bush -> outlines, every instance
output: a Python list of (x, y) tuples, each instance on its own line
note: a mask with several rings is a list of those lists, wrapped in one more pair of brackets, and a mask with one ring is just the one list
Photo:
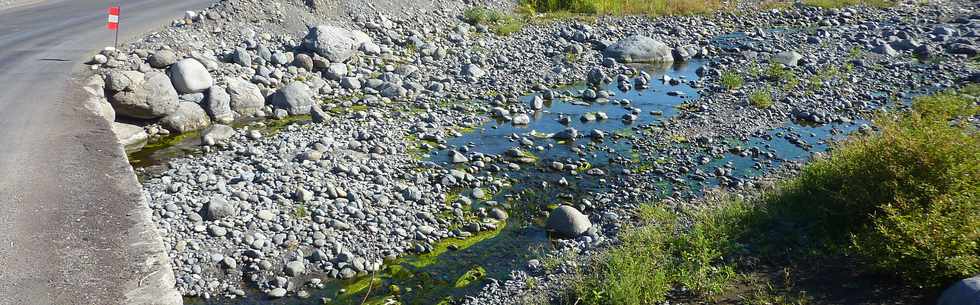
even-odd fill
[(745, 83), (742, 77), (734, 71), (727, 71), (723, 73), (722, 72), (720, 82), (727, 90), (731, 90), (739, 88)]
[(710, 13), (724, 8), (721, 0), (704, 0), (700, 1), (690, 0), (521, 0), (521, 6), (540, 13), (567, 12), (585, 14), (613, 14), (617, 15), (632, 14), (644, 14), (653, 16), (670, 15), (686, 15)]
[(739, 281), (750, 276), (734, 272), (745, 261), (762, 261), (775, 266), (788, 261), (805, 261), (811, 254), (833, 258), (856, 255), (862, 262), (881, 271), (903, 277), (911, 287), (942, 287), (955, 280), (980, 273), (980, 146), (977, 126), (964, 119), (980, 114), (974, 98), (960, 93), (980, 94), (980, 85), (971, 85), (957, 93), (951, 92), (916, 99), (911, 111), (900, 114), (883, 114), (875, 120), (879, 132), (854, 136), (834, 148), (827, 157), (815, 160), (803, 168), (799, 175), (780, 184), (776, 191), (760, 195), (749, 201), (725, 199), (698, 210), (671, 211), (659, 206), (645, 205), (638, 210), (639, 225), (620, 232), (620, 243), (601, 257), (594, 270), (574, 285), (575, 304), (653, 304), (663, 302), (672, 291), (682, 287), (696, 297), (709, 299), (739, 287)]
[(762, 108), (763, 109), (771, 107), (774, 103), (773, 104), (773, 99), (771, 94), (772, 88), (767, 86), (756, 90), (750, 93), (748, 97), (750, 104), (758, 108)]
[(835, 227), (845, 230), (837, 233), (850, 235), (853, 248), (874, 265), (924, 286), (941, 286), (953, 279), (974, 275), (980, 271), (980, 164), (980, 140), (975, 126), (965, 122), (951, 123), (955, 119), (978, 114), (973, 100), (952, 92), (917, 99), (911, 112), (901, 115), (883, 115), (875, 121), (881, 133), (855, 137), (839, 147), (829, 158), (814, 162), (803, 170), (795, 185), (793, 206), (819, 205), (829, 232)]

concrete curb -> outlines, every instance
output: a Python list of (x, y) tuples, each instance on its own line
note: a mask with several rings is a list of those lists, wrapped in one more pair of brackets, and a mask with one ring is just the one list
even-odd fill
[[(132, 191), (136, 204), (126, 213), (132, 222), (132, 226), (125, 233), (125, 241), (128, 246), (127, 253), (138, 266), (134, 266), (137, 270), (138, 277), (121, 284), (125, 300), (122, 304), (133, 305), (183, 305), (183, 299), (175, 287), (175, 279), (167, 249), (153, 222), (151, 211), (133, 169), (127, 161), (124, 145), (116, 134), (114, 141), (115, 145), (106, 149), (116, 150), (113, 154), (120, 157), (113, 161), (119, 169), (114, 177), (119, 187)], [(104, 95), (104, 82), (99, 74), (87, 77), (83, 87), (86, 96), (83, 107), (102, 118), (112, 125), (115, 114)]]

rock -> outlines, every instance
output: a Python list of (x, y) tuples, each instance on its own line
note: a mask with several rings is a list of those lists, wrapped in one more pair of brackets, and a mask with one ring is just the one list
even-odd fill
[(794, 51), (785, 51), (783, 52), (777, 53), (772, 56), (771, 61), (782, 64), (786, 66), (797, 66), (800, 59), (802, 59), (802, 55)]
[(888, 44), (881, 44), (872, 49), (872, 52), (884, 55), (893, 57), (898, 55), (899, 53)]
[(938, 300), (937, 305), (980, 305), (980, 275), (978, 275), (973, 277), (961, 280), (955, 283), (944, 291)]
[(206, 111), (214, 121), (227, 124), (234, 120), (234, 114), (230, 106), (230, 97), (226, 90), (218, 86), (213, 86), (207, 90), (207, 102), (205, 108)]
[(464, 163), (469, 161), (469, 159), (463, 154), (455, 150), (451, 150), (450, 153), (451, 161), (454, 163)]
[(479, 79), (486, 75), (486, 73), (483, 69), (478, 66), (474, 64), (468, 64), (462, 67), (462, 75), (466, 77), (471, 77), (475, 79)]
[(286, 296), (285, 295), (287, 294), (287, 290), (283, 288), (275, 288), (271, 290), (270, 290), (268, 294), (269, 297), (275, 299), (281, 298)]
[(229, 203), (225, 199), (218, 197), (211, 198), (206, 207), (206, 215), (207, 219), (213, 221), (236, 215), (235, 208)]
[(538, 95), (535, 95), (532, 99), (531, 104), (531, 108), (534, 110), (539, 110), (543, 109), (544, 106), (544, 102), (542, 97)]
[(325, 25), (319, 25), (309, 29), (308, 33), (303, 40), (302, 47), (315, 53), (335, 63), (344, 62), (353, 56), (357, 41), (352, 32), (346, 29)]
[(265, 104), (265, 99), (260, 88), (256, 85), (240, 78), (232, 77), (227, 77), (223, 80), (227, 85), (227, 92), (230, 98), (230, 109), (242, 116), (250, 116), (262, 109)]
[(507, 212), (502, 209), (498, 208), (495, 208), (491, 209), (490, 214), (493, 218), (499, 221), (507, 220), (508, 216)]
[(169, 130), (178, 133), (183, 133), (196, 130), (199, 130), (210, 126), (211, 122), (205, 110), (195, 103), (191, 102), (181, 102), (176, 112), (163, 118), (160, 123)]
[(549, 216), (546, 223), (547, 229), (566, 237), (576, 237), (586, 232), (592, 225), (587, 216), (583, 214), (576, 209), (570, 206), (562, 205), (552, 211)]
[(675, 61), (687, 61), (698, 56), (699, 54), (699, 49), (696, 45), (691, 44), (685, 45), (675, 48), (672, 53)]
[(520, 114), (513, 117), (512, 122), (513, 125), (528, 125), (530, 122), (530, 117), (526, 114)]
[(206, 145), (213, 145), (224, 142), (231, 138), (235, 133), (234, 129), (229, 126), (221, 124), (215, 124), (206, 130), (202, 135), (202, 142)]
[(574, 128), (569, 127), (555, 134), (554, 137), (555, 139), (564, 140), (573, 140), (578, 137), (578, 131)]
[(149, 137), (149, 136), (142, 127), (123, 123), (113, 122), (112, 125), (112, 130), (116, 136), (117, 140), (124, 148), (128, 152), (138, 151), (145, 145)]
[(176, 91), (165, 74), (158, 72), (150, 72), (145, 74), (134, 71), (114, 71), (109, 74), (107, 83), (111, 93), (109, 100), (115, 109), (116, 113), (123, 116), (139, 119), (157, 119), (172, 114), (178, 110), (178, 97)]
[(239, 65), (246, 67), (252, 67), (252, 58), (245, 48), (240, 47), (235, 49), (234, 53), (232, 55), (232, 61)]
[(295, 277), (301, 275), (305, 273), (305, 266), (302, 261), (292, 261), (287, 263), (285, 267), (285, 271), (286, 275)]
[(359, 89), (362, 87), (361, 83), (357, 78), (351, 77), (344, 77), (341, 81), (341, 87), (345, 89), (350, 89), (354, 90)]
[(639, 35), (635, 35), (623, 39), (605, 49), (605, 55), (609, 57), (614, 58), (621, 62), (628, 63), (635, 62), (639, 63), (660, 62), (673, 62), (672, 49), (662, 42), (646, 36)]
[(317, 104), (313, 104), (311, 108), (311, 118), (314, 123), (322, 123), (326, 121), (329, 116), (321, 107), (321, 106)]
[(178, 58), (176, 53), (171, 50), (159, 50), (155, 52), (149, 57), (147, 61), (151, 67), (159, 69), (164, 69), (177, 62)]
[(313, 58), (305, 54), (301, 53), (296, 55), (293, 59), (293, 65), (300, 68), (306, 69), (306, 71), (313, 71)]
[(189, 58), (181, 60), (174, 64), (168, 69), (174, 87), (180, 94), (195, 93), (202, 92), (209, 88), (213, 85), (213, 80), (211, 75), (202, 63), (196, 59)]
[(311, 89), (305, 84), (301, 82), (294, 81), (279, 90), (270, 97), (270, 101), (273, 107), (287, 110), (292, 115), (309, 114), (312, 106), (314, 104), (313, 93)]
[(339, 80), (346, 76), (349, 71), (346, 64), (340, 63), (332, 63), (327, 67), (326, 74), (325, 72), (327, 78), (333, 80)]
[(602, 84), (606, 78), (606, 76), (601, 69), (597, 68), (593, 68), (587, 75), (587, 80), (588, 84), (595, 86), (598, 86)]

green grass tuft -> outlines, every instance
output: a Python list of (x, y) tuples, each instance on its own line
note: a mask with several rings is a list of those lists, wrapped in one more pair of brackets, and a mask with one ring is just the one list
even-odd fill
[(771, 92), (772, 88), (767, 86), (756, 90), (750, 93), (748, 97), (750, 104), (758, 108), (765, 109), (774, 105), (773, 98)]
[(723, 87), (729, 90), (733, 90), (739, 88), (744, 85), (744, 80), (737, 72), (733, 71), (727, 71), (723, 73), (722, 72), (720, 81)]

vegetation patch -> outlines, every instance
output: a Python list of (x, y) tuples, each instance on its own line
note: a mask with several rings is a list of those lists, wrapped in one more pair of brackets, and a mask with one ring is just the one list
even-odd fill
[(683, 0), (521, 0), (521, 7), (526, 11), (537, 13), (552, 13), (561, 12), (583, 14), (622, 15), (648, 15), (653, 16), (676, 15), (691, 15), (711, 13), (726, 8), (725, 2), (720, 0), (705, 0), (701, 1)]
[(522, 17), (484, 7), (473, 7), (464, 11), (464, 21), (472, 25), (485, 25), (498, 35), (509, 35), (520, 30), (526, 22)]
[(754, 91), (749, 94), (748, 99), (751, 105), (763, 109), (771, 107), (774, 104), (772, 94), (771, 95), (772, 88), (768, 86), (761, 88)]
[(724, 88), (728, 90), (732, 90), (737, 89), (743, 86), (745, 80), (735, 71), (727, 71), (721, 74), (720, 82)]
[[(793, 284), (799, 273), (819, 274), (826, 279), (811, 291), (818, 293), (833, 293), (825, 280), (833, 274), (870, 273), (872, 278), (854, 282), (864, 294), (874, 294), (896, 277), (903, 281), (893, 285), (919, 296), (930, 295), (956, 280), (980, 273), (980, 165), (980, 141), (976, 126), (962, 119), (980, 114), (973, 95), (980, 92), (980, 85), (972, 85), (958, 92), (949, 92), (916, 99), (911, 111), (900, 114), (883, 114), (876, 118), (877, 133), (858, 135), (836, 146), (829, 156), (809, 163), (796, 177), (783, 182), (773, 190), (744, 200), (730, 196), (708, 202), (704, 207), (674, 210), (662, 205), (646, 205), (639, 208), (636, 225), (621, 231), (620, 243), (579, 273), (577, 282), (569, 288), (569, 303), (590, 304), (656, 304), (667, 300), (705, 304), (808, 304), (813, 296)], [(829, 262), (848, 272), (839, 272), (816, 262)], [(887, 293), (872, 296), (878, 298), (897, 298)]]

